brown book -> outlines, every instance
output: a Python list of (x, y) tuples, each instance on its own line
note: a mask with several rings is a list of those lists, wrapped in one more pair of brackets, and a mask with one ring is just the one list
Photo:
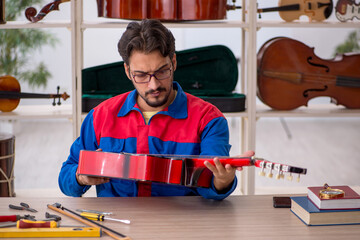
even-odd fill
[(319, 195), (320, 190), (324, 189), (324, 187), (322, 186), (315, 186), (313, 187), (308, 187), (308, 197), (310, 200), (317, 208), (322, 209), (360, 209), (360, 195), (351, 188), (352, 187), (346, 186), (331, 186), (332, 189), (339, 189), (345, 192), (344, 196), (340, 198), (326, 199), (321, 199)]

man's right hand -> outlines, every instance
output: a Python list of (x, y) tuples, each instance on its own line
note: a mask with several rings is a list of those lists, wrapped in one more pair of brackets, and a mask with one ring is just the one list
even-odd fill
[[(91, 177), (83, 175), (76, 174), (76, 178), (78, 183), (81, 185), (97, 185), (109, 182), (110, 180), (109, 178), (101, 177)], [(102, 149), (100, 148), (95, 151), (102, 151)]]
[(78, 183), (81, 185), (97, 185), (109, 182), (110, 180), (109, 178), (101, 177), (91, 177), (83, 175), (76, 174), (76, 178)]

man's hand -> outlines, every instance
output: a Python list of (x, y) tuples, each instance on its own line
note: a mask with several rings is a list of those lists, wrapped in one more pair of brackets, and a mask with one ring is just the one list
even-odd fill
[[(232, 167), (229, 163), (224, 166), (223, 166), (217, 157), (215, 159), (214, 157), (214, 162), (215, 166), (210, 163), (211, 162), (205, 161), (204, 163), (207, 168), (213, 173), (214, 177), (214, 185), (217, 191), (221, 191), (229, 187), (232, 182), (234, 181), (235, 175), (236, 170), (242, 171), (242, 167)], [(236, 157), (250, 157), (254, 155), (254, 151), (248, 151)]]
[(91, 177), (83, 175), (80, 175), (76, 174), (76, 178), (78, 183), (81, 185), (97, 185), (109, 182), (109, 178), (99, 177)]
[[(97, 185), (109, 182), (110, 180), (109, 178), (101, 177), (91, 177), (83, 175), (76, 174), (76, 178), (78, 183), (81, 185)], [(100, 148), (95, 151), (102, 151), (102, 149)]]

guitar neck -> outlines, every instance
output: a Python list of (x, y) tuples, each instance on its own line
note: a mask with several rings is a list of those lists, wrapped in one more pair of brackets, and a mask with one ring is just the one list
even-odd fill
[[(260, 168), (262, 168), (262, 171), (266, 170), (270, 171), (274, 170), (275, 172), (282, 173), (288, 173), (305, 174), (307, 173), (307, 169), (278, 163), (271, 162), (263, 159), (262, 158), (250, 157), (238, 158), (234, 158), (228, 157), (230, 158), (221, 158), (219, 159), (222, 164), (229, 164), (234, 167), (253, 166)], [(213, 159), (208, 159), (206, 160), (212, 163), (213, 163)]]

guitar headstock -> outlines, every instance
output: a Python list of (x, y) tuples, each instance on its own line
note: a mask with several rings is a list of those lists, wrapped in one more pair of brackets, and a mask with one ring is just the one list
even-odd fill
[[(292, 173), (298, 174), (297, 180), (299, 183), (300, 179), (300, 174), (306, 175), (305, 174), (307, 173), (307, 169), (305, 168), (296, 167), (284, 164), (276, 163), (272, 162), (259, 158), (253, 158), (255, 166), (261, 168), (261, 170), (259, 173), (260, 176), (264, 176), (266, 175), (267, 177), (272, 178), (273, 176), (273, 170), (276, 174), (275, 178), (277, 179), (281, 179), (285, 178), (285, 173), (288, 173), (287, 180), (292, 181), (293, 177)], [(267, 175), (266, 173), (265, 171), (267, 171)]]

